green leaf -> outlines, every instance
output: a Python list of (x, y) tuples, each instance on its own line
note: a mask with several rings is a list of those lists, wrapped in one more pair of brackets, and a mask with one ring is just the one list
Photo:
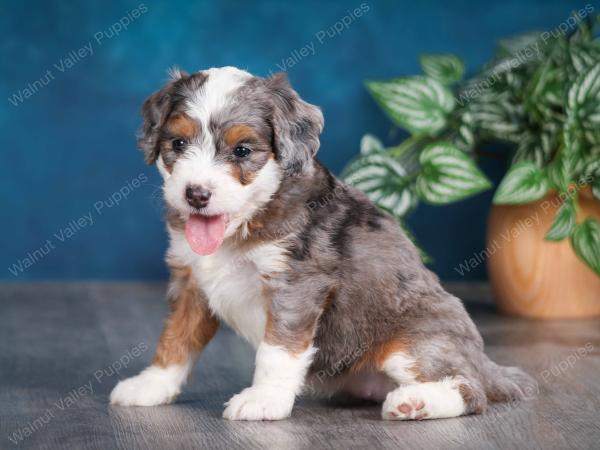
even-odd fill
[(567, 155), (561, 152), (555, 158), (552, 162), (546, 169), (547, 178), (551, 186), (557, 190), (563, 192), (567, 190), (572, 177), (571, 162), (571, 158)]
[(420, 64), (425, 74), (445, 85), (449, 85), (462, 79), (465, 69), (463, 61), (453, 54), (428, 54), (420, 56)]
[(409, 78), (401, 78), (385, 82), (367, 81), (366, 85), (373, 96), (394, 123), (408, 130), (413, 134), (419, 134), (434, 135), (446, 126), (449, 113), (454, 109), (455, 103), (451, 91), (434, 79), (427, 77), (413, 77)]
[(600, 200), (600, 179), (598, 178), (597, 178), (593, 180), (591, 188), (594, 196), (597, 200)]
[(515, 103), (509, 98), (491, 95), (482, 95), (469, 105), (468, 110), (468, 116), (479, 132), (488, 137), (517, 143), (522, 140), (525, 124), (525, 120), (524, 109), (522, 105)]
[(571, 237), (571, 242), (575, 252), (581, 260), (582, 260), (600, 277), (600, 224), (594, 218), (589, 218), (577, 226)]
[(562, 136), (562, 145), (559, 151), (547, 168), (547, 172), (549, 180), (554, 187), (559, 191), (564, 192), (568, 190), (570, 184), (575, 181), (578, 162), (582, 161), (582, 152), (581, 139), (575, 129), (571, 126), (567, 125), (563, 131)]
[(550, 229), (546, 234), (545, 239), (551, 241), (559, 241), (570, 236), (576, 226), (576, 210), (573, 198), (568, 198), (561, 206), (557, 212), (553, 223)]
[(461, 123), (453, 126), (453, 130), (444, 137), (463, 152), (471, 152), (474, 150), (476, 141), (474, 130), (471, 125), (464, 120), (469, 118), (467, 113), (467, 116), (461, 118)]
[(600, 130), (585, 130), (583, 134), (583, 136), (589, 145), (592, 146), (597, 147), (600, 143)]
[(556, 148), (555, 140), (551, 134), (542, 132), (532, 134), (526, 133), (518, 144), (512, 159), (512, 164), (515, 164), (528, 161), (533, 163), (540, 168), (544, 167), (550, 158), (552, 153)]
[(362, 191), (377, 205), (397, 218), (401, 218), (416, 206), (418, 200), (413, 190), (414, 179), (410, 177), (404, 167), (398, 162), (384, 153), (371, 153), (355, 160), (342, 172), (342, 178)]
[(360, 154), (365, 155), (375, 152), (380, 152), (384, 150), (384, 148), (380, 140), (376, 137), (370, 134), (365, 134), (362, 138), (360, 144)]
[(596, 63), (593, 67), (583, 73), (577, 78), (568, 91), (567, 106), (567, 111), (569, 123), (592, 131), (597, 130), (600, 125), (600, 63)]
[(414, 173), (420, 171), (419, 157), (422, 150), (430, 138), (425, 138), (417, 136), (411, 136), (396, 146), (386, 149), (387, 154), (400, 163), (405, 168), (408, 173)]
[(496, 191), (493, 201), (496, 204), (517, 204), (528, 203), (540, 199), (546, 194), (549, 188), (549, 183), (545, 173), (532, 162), (522, 162), (511, 167), (503, 179)]
[(573, 178), (573, 157), (562, 150), (554, 159), (551, 164), (547, 166), (546, 171), (547, 177), (549, 182), (552, 187), (561, 192), (567, 191)]
[[(594, 24), (592, 16), (589, 14), (584, 18), (581, 17), (573, 13), (571, 17), (572, 17), (579, 22), (578, 26), (576, 31), (571, 38), (572, 41), (590, 42), (593, 38), (593, 32)], [(592, 5), (587, 5), (590, 7)]]
[(469, 156), (448, 142), (436, 142), (425, 147), (420, 156), (422, 170), (417, 179), (417, 193), (423, 199), (432, 204), (444, 204), (459, 200), (477, 193), (489, 188), (491, 184)]
[(498, 58), (512, 57), (528, 49), (535, 49), (536, 43), (539, 39), (541, 34), (540, 32), (530, 32), (528, 33), (514, 36), (500, 40), (497, 47), (496, 53)]
[(527, 110), (537, 122), (544, 122), (558, 116), (558, 111), (562, 111), (564, 107), (564, 98), (566, 90), (565, 75), (565, 68), (555, 65), (552, 60), (547, 60), (539, 66), (532, 76), (528, 81), (524, 94), (524, 103)]
[(598, 62), (599, 50), (597, 45), (591, 45), (588, 43), (570, 43), (568, 54), (571, 71), (575, 74), (579, 74), (587, 71)]

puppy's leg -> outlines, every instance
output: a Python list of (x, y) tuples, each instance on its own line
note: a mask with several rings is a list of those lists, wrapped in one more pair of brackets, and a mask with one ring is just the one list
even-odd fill
[(311, 291), (297, 290), (293, 296), (298, 297), (299, 291), (307, 296), (294, 299), (284, 293), (273, 295), (268, 313), (265, 337), (257, 349), (255, 373), (252, 386), (235, 395), (227, 402), (223, 417), (232, 420), (279, 420), (290, 416), (296, 396), (301, 392), (306, 375), (316, 350), (312, 344), (316, 324), (321, 311), (321, 305), (318, 300), (311, 304)]
[(435, 381), (421, 381), (424, 377), (416, 370), (417, 362), (402, 351), (389, 356), (382, 365), (383, 371), (398, 383), (398, 387), (388, 393), (382, 407), (382, 418), (388, 420), (417, 420), (455, 417), (472, 413), (480, 413), (485, 407), (486, 401), (484, 392), (478, 382), (471, 383), (462, 376), (448, 376)]
[(306, 373), (311, 362), (315, 350), (311, 347), (298, 354), (293, 353), (290, 349), (264, 340), (259, 346), (256, 356), (256, 365), (254, 378), (252, 386), (235, 395), (227, 402), (223, 417), (230, 420), (279, 420), (290, 416), (294, 403), (296, 395), (300, 393)]
[(182, 385), (186, 382), (198, 354), (214, 335), (218, 326), (217, 320), (210, 312), (206, 301), (194, 282), (190, 270), (176, 267), (173, 271), (169, 289), (170, 313), (162, 332), (152, 365), (138, 375), (120, 382), (113, 390), (110, 397), (111, 403), (127, 406), (150, 406), (171, 403), (179, 393)]

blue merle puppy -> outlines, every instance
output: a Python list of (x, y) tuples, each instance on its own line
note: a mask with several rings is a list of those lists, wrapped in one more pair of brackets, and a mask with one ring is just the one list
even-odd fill
[(172, 275), (168, 291), (170, 310), (152, 365), (136, 376), (120, 382), (111, 393), (112, 404), (150, 406), (173, 402), (187, 379), (199, 353), (215, 334), (220, 322), (225, 322), (257, 349), (253, 384), (227, 401), (223, 416), (231, 420), (278, 420), (290, 416), (296, 397), (307, 390), (329, 396), (339, 393), (382, 402), (382, 417), (387, 420), (411, 420), (444, 418), (483, 412), (490, 402), (521, 399), (530, 378), (517, 368), (499, 366), (486, 357), (482, 339), (460, 301), (442, 288), (437, 277), (424, 267), (416, 250), (393, 218), (375, 207), (363, 193), (343, 183), (315, 159), (324, 122), (320, 109), (301, 100), (283, 74), (263, 79), (231, 66), (187, 74), (175, 70), (168, 84), (147, 99), (143, 106), (144, 121), (139, 141), (147, 162), (156, 164), (163, 178), (170, 244), (166, 258)]

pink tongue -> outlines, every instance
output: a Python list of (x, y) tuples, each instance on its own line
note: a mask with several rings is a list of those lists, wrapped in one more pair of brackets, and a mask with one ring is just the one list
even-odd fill
[(197, 215), (191, 215), (186, 224), (185, 229), (185, 236), (192, 250), (201, 255), (210, 255), (216, 251), (223, 241), (226, 227), (226, 220), (225, 215), (207, 216)]

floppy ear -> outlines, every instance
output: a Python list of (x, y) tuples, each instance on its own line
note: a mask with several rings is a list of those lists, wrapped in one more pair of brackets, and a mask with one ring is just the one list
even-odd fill
[(171, 110), (173, 101), (173, 94), (175, 93), (178, 82), (188, 76), (186, 73), (176, 68), (169, 69), (169, 81), (161, 90), (154, 93), (145, 99), (142, 108), (143, 123), (138, 136), (138, 147), (143, 151), (145, 160), (147, 164), (152, 164), (157, 160), (160, 150), (158, 144), (159, 131)]
[(324, 125), (324, 120), (321, 109), (302, 100), (291, 86), (285, 73), (278, 73), (265, 80), (267, 89), (273, 102), (273, 121), (275, 149), (283, 167), (289, 174), (296, 174), (302, 171), (304, 165), (316, 155), (320, 145), (319, 137)]
[(138, 147), (143, 151), (146, 164), (153, 164), (157, 160), (159, 152), (158, 141), (159, 130), (165, 118), (168, 113), (169, 105), (168, 95), (165, 88), (160, 91), (154, 93), (145, 100), (142, 107), (143, 123), (138, 139)]

